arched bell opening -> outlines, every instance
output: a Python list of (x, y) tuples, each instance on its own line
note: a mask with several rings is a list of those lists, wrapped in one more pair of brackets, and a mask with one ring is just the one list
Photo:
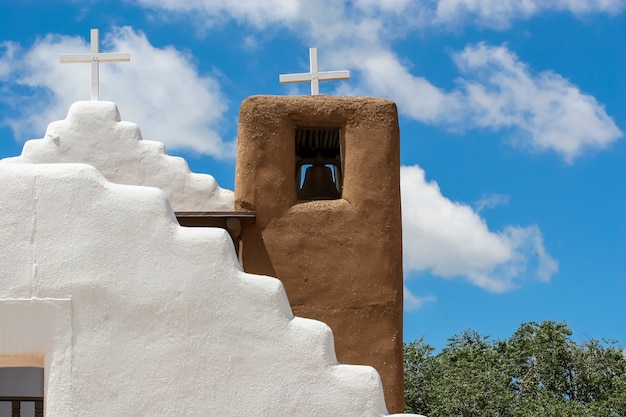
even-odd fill
[(295, 169), (297, 198), (300, 201), (323, 200), (332, 200), (341, 198), (343, 187), (343, 180), (341, 134), (340, 128), (330, 127), (297, 127), (295, 135), (296, 165)]

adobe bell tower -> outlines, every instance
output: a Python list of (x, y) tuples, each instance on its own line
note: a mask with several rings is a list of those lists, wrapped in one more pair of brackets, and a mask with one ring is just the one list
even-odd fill
[(275, 276), (283, 282), (295, 315), (325, 321), (333, 329), (337, 357), (341, 363), (370, 365), (377, 369), (382, 378), (387, 406), (390, 412), (404, 412), (402, 330), (403, 296), (399, 162), (399, 131), (396, 105), (389, 100), (366, 97), (299, 96), (252, 96), (242, 103), (240, 112), (235, 190), (236, 210), (256, 212), (256, 222), (242, 226), (241, 234), (243, 267), (246, 272)]

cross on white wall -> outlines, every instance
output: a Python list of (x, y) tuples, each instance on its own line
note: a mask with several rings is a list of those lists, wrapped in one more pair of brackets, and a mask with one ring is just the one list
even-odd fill
[(346, 80), (350, 78), (350, 73), (348, 70), (332, 71), (318, 72), (318, 61), (317, 48), (309, 48), (310, 56), (310, 73), (281, 74), (279, 77), (280, 84), (304, 82), (311, 82), (311, 95), (319, 95), (319, 81), (338, 80)]
[(90, 35), (91, 51), (89, 54), (64, 54), (60, 56), (60, 63), (91, 63), (91, 101), (98, 101), (99, 97), (99, 62), (126, 62), (130, 61), (130, 53), (99, 53), (99, 33), (98, 29), (91, 29)]

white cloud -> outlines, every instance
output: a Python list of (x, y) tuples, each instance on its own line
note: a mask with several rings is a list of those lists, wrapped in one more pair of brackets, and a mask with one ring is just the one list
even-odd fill
[(462, 20), (470, 21), (475, 24), (483, 26), (498, 27), (505, 27), (509, 25), (511, 20), (525, 19), (539, 11), (535, 1), (479, 0), (442, 0), (438, 2), (435, 14), (435, 20), (440, 23), (447, 24), (462, 24)]
[(552, 11), (567, 12), (580, 16), (596, 13), (616, 14), (626, 9), (626, 3), (622, 0), (443, 0), (436, 1), (384, 0), (357, 0), (349, 1), (321, 0), (314, 2), (308, 2), (304, 0), (269, 0), (261, 2), (254, 0), (243, 0), (235, 2), (228, 0), (134, 0), (139, 5), (153, 10), (185, 13), (207, 26), (219, 25), (230, 18), (242, 23), (264, 28), (274, 24), (300, 28), (320, 22), (329, 23), (340, 19), (349, 27), (358, 22), (377, 21), (379, 27), (389, 36), (395, 36), (408, 31), (429, 30), (434, 27), (455, 28), (471, 25), (501, 29), (507, 28), (515, 21), (530, 18), (538, 14)]
[(416, 311), (420, 309), (427, 303), (434, 302), (438, 299), (434, 295), (422, 296), (417, 296), (412, 293), (406, 286), (403, 287), (404, 309), (406, 311)]
[(12, 42), (5, 41), (5, 42), (0, 43), (0, 51), (3, 51), (1, 56), (6, 57), (0, 61), (0, 81), (4, 81), (11, 73), (15, 58), (14, 58), (16, 51), (19, 47), (19, 46)]
[(394, 53), (381, 47), (359, 48), (341, 49), (331, 53), (331, 65), (342, 65), (359, 71), (362, 78), (361, 85), (354, 85), (352, 93), (357, 94), (370, 94), (390, 98), (398, 104), (399, 111), (416, 120), (428, 123), (434, 123), (441, 122), (444, 117), (449, 118), (454, 114), (458, 114), (461, 110), (460, 105), (461, 101), (457, 93), (448, 93), (438, 88), (422, 77), (417, 77), (411, 74)]
[(227, 0), (134, 0), (140, 6), (161, 11), (189, 13), (192, 18), (199, 20), (205, 25), (218, 25), (224, 23), (225, 19), (231, 18), (243, 23), (248, 23), (258, 27), (263, 28), (273, 23), (281, 22), (285, 24), (299, 19), (301, 15), (300, 11), (303, 1), (295, 0), (267, 0), (263, 1), (251, 0), (241, 0), (237, 1)]
[(458, 89), (445, 91), (436, 87), (423, 77), (414, 76), (395, 54), (380, 47), (367, 49), (361, 48), (339, 49), (331, 53), (332, 64), (345, 66), (360, 71), (362, 83), (339, 87), (338, 91), (355, 94), (371, 94), (390, 98), (398, 103), (399, 111), (416, 120), (460, 131), (476, 128), (505, 131), (514, 144), (537, 151), (554, 151), (570, 162), (589, 149), (603, 149), (623, 135), (601, 104), (560, 75), (547, 71), (536, 74), (505, 46), (494, 47), (482, 43), (475, 45), (469, 45), (461, 52), (454, 54), (453, 58), (463, 77), (458, 79)]
[(516, 128), (518, 142), (538, 150), (553, 150), (559, 153), (570, 162), (588, 148), (603, 148), (620, 137), (622, 133), (595, 98), (583, 93), (566, 79), (559, 75), (548, 71), (533, 75), (527, 65), (522, 62), (504, 46), (495, 47), (482, 44), (468, 46), (454, 57), (457, 64), (465, 78), (458, 80), (463, 94), (466, 123), (493, 129)]
[[(221, 139), (218, 127), (227, 108), (227, 100), (220, 90), (218, 82), (213, 78), (199, 74), (190, 57), (172, 47), (158, 48), (151, 45), (144, 34), (127, 27), (114, 29), (112, 33), (105, 35), (103, 43), (106, 51), (131, 52), (131, 63), (100, 64), (100, 99), (115, 98), (123, 118), (138, 123), (145, 138), (162, 142), (169, 148), (188, 149), (217, 157), (229, 157), (233, 155), (234, 144)], [(43, 89), (37, 94), (31, 94), (39, 101), (12, 102), (17, 114), (7, 116), (3, 122), (13, 128), (17, 137), (23, 140), (33, 136), (41, 137), (49, 121), (62, 118), (73, 101), (89, 99), (90, 71), (87, 64), (59, 65), (59, 54), (88, 52), (89, 48), (87, 40), (77, 37), (49, 35), (38, 41), (28, 50), (15, 53), (15, 48), (4, 53), (0, 58), (0, 67), (10, 66), (14, 85)], [(9, 95), (5, 102), (13, 98)]]
[(394, 0), (381, 1), (377, 0), (357, 0), (353, 2), (360, 15), (370, 17), (375, 16), (384, 21), (393, 21), (394, 25), (389, 25), (397, 30), (400, 26), (404, 31), (409, 30), (456, 29), (471, 25), (476, 26), (502, 30), (507, 28), (516, 21), (528, 19), (539, 14), (549, 12), (567, 12), (579, 17), (597, 13), (612, 14), (618, 14), (626, 8), (626, 3), (622, 0), (472, 0), (454, 0), (422, 1)]
[(445, 278), (464, 277), (474, 284), (491, 292), (501, 292), (510, 290), (518, 286), (519, 282), (534, 276), (541, 281), (549, 281), (551, 276), (558, 270), (558, 265), (545, 251), (541, 232), (537, 226), (522, 227), (508, 226), (501, 232), (491, 232), (485, 221), (467, 205), (453, 202), (443, 196), (437, 184), (426, 180), (424, 171), (419, 166), (401, 167), (401, 179), (403, 222), (404, 267), (406, 276), (413, 271), (428, 271), (437, 276)]
[(479, 213), (486, 208), (489, 209), (493, 208), (499, 205), (505, 205), (509, 203), (509, 195), (497, 194), (492, 193), (483, 197), (483, 198), (475, 203), (475, 209), (477, 213)]

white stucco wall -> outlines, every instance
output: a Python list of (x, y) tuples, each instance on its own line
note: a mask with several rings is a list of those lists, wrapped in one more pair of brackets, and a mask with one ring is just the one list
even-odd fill
[[(371, 367), (337, 365), (331, 333), (325, 323), (293, 317), (282, 283), (273, 278), (251, 275), (240, 270), (229, 236), (224, 230), (209, 228), (186, 228), (179, 226), (164, 192), (156, 188), (121, 185), (108, 182), (94, 167), (82, 164), (22, 164), (0, 163), (0, 248), (0, 355), (41, 354), (45, 358), (46, 410), (47, 416), (378, 416), (386, 414), (379, 376)], [(31, 327), (26, 331), (9, 322), (20, 310), (32, 312), (25, 316)], [(45, 315), (45, 320), (28, 319)]]
[(25, 144), (21, 157), (7, 158), (2, 162), (51, 163), (84, 163), (95, 166), (109, 181), (120, 184), (154, 186), (163, 189), (175, 211), (234, 211), (233, 191), (220, 188), (212, 175), (192, 173), (184, 159), (167, 155), (161, 143), (142, 139), (140, 131), (136, 124), (122, 120), (117, 107), (113, 102), (95, 101), (75, 102), (69, 110), (66, 119), (54, 122), (49, 125), (44, 138), (31, 140)]

